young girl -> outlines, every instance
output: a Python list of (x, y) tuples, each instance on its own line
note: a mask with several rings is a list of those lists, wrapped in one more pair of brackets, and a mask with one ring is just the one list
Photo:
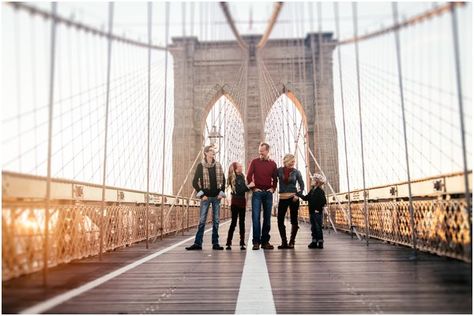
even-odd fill
[(308, 246), (308, 248), (318, 248), (322, 249), (324, 240), (323, 239), (322, 225), (323, 219), (323, 208), (326, 204), (326, 200), (325, 193), (322, 189), (321, 186), (326, 182), (326, 178), (320, 174), (314, 174), (311, 178), (311, 189), (306, 196), (298, 194), (302, 199), (309, 202), (308, 204), (311, 225), (312, 237), (312, 242)]
[(226, 249), (229, 250), (231, 249), (232, 240), (234, 231), (237, 223), (237, 217), (239, 218), (240, 242), (241, 250), (245, 250), (245, 216), (246, 200), (245, 193), (250, 190), (246, 183), (245, 177), (243, 174), (243, 169), (241, 164), (237, 162), (233, 162), (230, 166), (228, 172), (228, 185), (231, 189), (231, 211), (232, 217), (231, 224), (229, 228), (227, 241), (226, 245)]

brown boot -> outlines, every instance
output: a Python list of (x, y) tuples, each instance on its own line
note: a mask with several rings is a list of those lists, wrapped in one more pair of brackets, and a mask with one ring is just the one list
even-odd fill
[(294, 247), (296, 235), (299, 228), (299, 226), (297, 225), (292, 225), (291, 231), (291, 235), (290, 240), (288, 244), (288, 247), (291, 249), (295, 248)]

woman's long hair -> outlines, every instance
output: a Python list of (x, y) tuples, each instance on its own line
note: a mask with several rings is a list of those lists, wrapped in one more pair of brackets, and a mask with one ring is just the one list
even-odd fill
[(236, 192), (235, 191), (236, 172), (235, 171), (237, 167), (237, 162), (234, 162), (229, 166), (227, 180), (228, 184), (231, 188), (232, 192)]

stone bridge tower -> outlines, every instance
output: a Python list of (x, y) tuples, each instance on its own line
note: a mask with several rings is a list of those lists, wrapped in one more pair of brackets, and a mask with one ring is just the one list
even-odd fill
[[(287, 94), (298, 107), (307, 125), (309, 145), (336, 192), (339, 192), (339, 181), (337, 135), (334, 115), (332, 61), (335, 42), (331, 33), (322, 33), (321, 48), (318, 44), (318, 33), (309, 33), (304, 40), (304, 50), (301, 44), (302, 39), (282, 39), (268, 40), (263, 50), (255, 49), (261, 35), (242, 36), (248, 47), (248, 51), (242, 50), (236, 41), (201, 42), (195, 37), (183, 37), (173, 38), (173, 43), (170, 48), (174, 63), (174, 112), (173, 149), (173, 194), (177, 193), (201, 147), (206, 117), (214, 104), (222, 95), (226, 95), (234, 104), (241, 113), (245, 131), (245, 167), (257, 155), (258, 145), (264, 139), (264, 123), (267, 113), (262, 112), (263, 101), (260, 95), (258, 64), (261, 57), (265, 62), (265, 66), (280, 94)], [(244, 62), (246, 66), (245, 80), (236, 85), (236, 77)], [(188, 197), (192, 190), (191, 181), (192, 171), (181, 195)], [(268, 101), (263, 108), (268, 109), (278, 99)], [(310, 158), (311, 173), (315, 171), (315, 165)], [(302, 61), (303, 67), (294, 66), (295, 61)], [(323, 66), (320, 73), (320, 62)]]

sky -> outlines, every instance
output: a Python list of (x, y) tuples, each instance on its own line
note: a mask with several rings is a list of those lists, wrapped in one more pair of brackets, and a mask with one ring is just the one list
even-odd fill
[[(462, 170), (461, 153), (450, 18), (446, 15), (402, 31), (401, 36), (411, 168), (414, 178)], [(55, 118), (53, 148), (54, 177), (102, 183), (101, 174), (105, 128), (105, 117), (106, 41), (62, 27), (58, 31), (58, 46), (55, 91)], [(38, 17), (32, 18), (24, 12), (14, 12), (10, 6), (2, 3), (2, 84), (3, 170), (45, 175), (49, 49), (49, 24)], [(405, 180), (404, 147), (393, 33), (360, 44), (361, 88), (365, 150), (368, 186), (397, 182)], [(143, 190), (145, 186), (147, 94), (146, 50), (116, 43), (113, 54), (108, 153), (109, 160), (106, 184)], [(152, 87), (151, 155), (152, 191), (161, 192), (161, 172), (165, 169), (165, 192), (171, 193), (171, 162), (174, 94), (172, 57), (168, 55), (167, 124), (163, 127), (164, 81), (165, 52), (152, 52), (151, 77), (157, 84)], [(193, 35), (204, 41), (233, 40), (233, 36), (216, 2), (173, 2), (170, 6), (170, 31), (168, 43), (176, 36)], [(346, 108), (350, 189), (362, 187), (360, 139), (354, 45), (341, 46), (345, 104)], [(271, 38), (303, 37), (309, 32), (335, 32), (334, 3), (323, 2), (319, 13), (317, 3), (290, 2), (284, 5)], [(472, 72), (472, 4), (459, 11), (463, 88), (469, 157), (472, 156)], [(114, 33), (142, 41), (147, 41), (146, 2), (120, 2), (115, 4)], [(273, 6), (271, 2), (229, 2), (231, 13), (241, 34), (258, 34), (264, 31)], [(107, 26), (107, 2), (61, 2), (58, 6), (59, 15), (106, 30)], [(390, 2), (360, 2), (358, 6), (358, 26), (362, 34), (393, 24)], [(337, 54), (333, 51), (334, 101), (338, 134), (340, 183), (346, 183), (342, 115)], [(165, 2), (153, 3), (152, 40), (154, 44), (165, 45)], [(339, 4), (341, 39), (353, 37), (352, 6), (348, 1)], [(407, 18), (433, 7), (434, 2), (403, 2), (399, 4), (400, 18)], [(50, 9), (50, 3), (34, 2), (35, 7)], [(167, 134), (163, 150), (163, 131)], [(320, 27), (317, 18), (320, 13), (322, 17)]]

